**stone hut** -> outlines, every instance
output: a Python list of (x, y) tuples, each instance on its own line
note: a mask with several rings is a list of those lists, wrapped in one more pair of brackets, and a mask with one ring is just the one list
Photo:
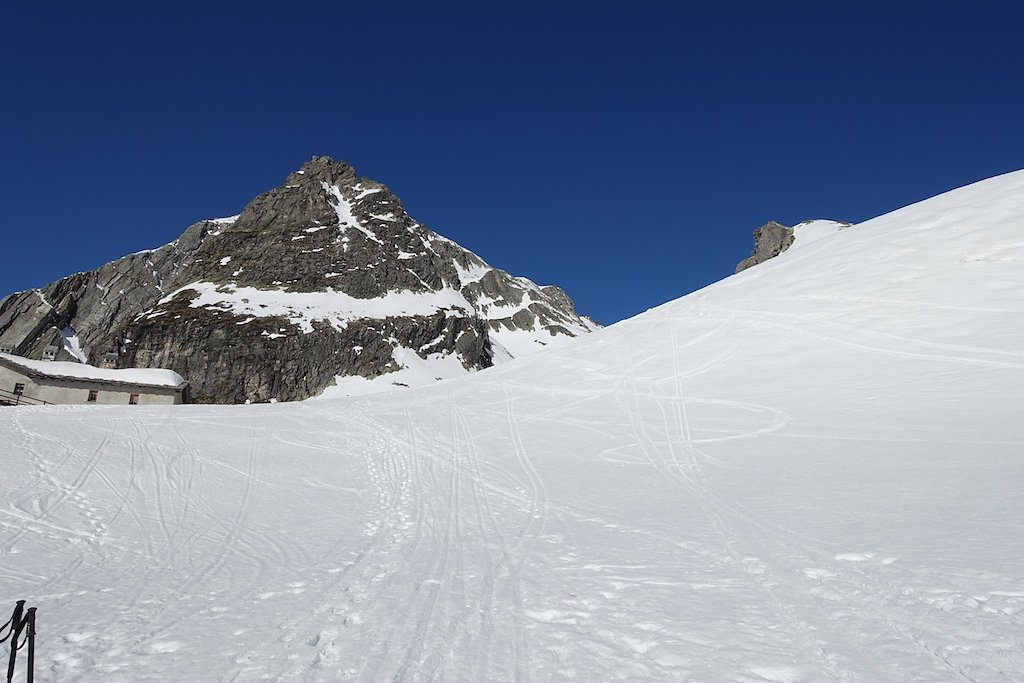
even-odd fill
[(188, 384), (182, 377), (173, 371), (162, 369), (115, 369), (99, 368), (81, 363), (61, 361), (38, 361), (0, 352), (0, 405), (84, 404), (107, 405), (170, 405), (188, 402)]

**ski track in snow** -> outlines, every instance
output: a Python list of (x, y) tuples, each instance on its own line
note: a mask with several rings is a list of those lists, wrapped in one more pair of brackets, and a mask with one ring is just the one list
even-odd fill
[[(1024, 403), (1024, 351), (1021, 347), (1024, 275), (1011, 268), (1023, 247), (998, 188), (1024, 186), (1013, 174), (976, 187), (991, 232), (956, 240), (931, 237), (911, 254), (912, 234), (957, 228), (947, 196), (821, 238), (705, 290), (531, 359), (429, 387), (383, 396), (264, 406), (1, 408), (0, 586), (9, 600), (24, 598), (40, 609), (36, 664), (40, 681), (549, 681), (1012, 681), (1024, 679), (1024, 551), (1020, 406)], [(882, 244), (913, 257), (902, 261), (879, 257)]]
[[(451, 680), (524, 680), (599, 675), (613, 680), (702, 675), (694, 663), (709, 655), (709, 645), (623, 596), (653, 586), (686, 586), (686, 567), (695, 562), (719, 584), (746, 597), (748, 617), (764, 631), (746, 655), (792, 647), (806, 655), (800, 666), (750, 663), (748, 680), (871, 680), (852, 653), (834, 650), (834, 631), (890, 635), (936, 663), (930, 670), (951, 680), (986, 680), (959, 664), (949, 635), (980, 628), (958, 605), (978, 590), (948, 582), (939, 594), (914, 586), (925, 577), (906, 576), (872, 553), (839, 553), (828, 543), (768, 520), (715, 490), (715, 477), (736, 467), (705, 449), (747, 437), (758, 440), (785, 429), (791, 417), (767, 406), (690, 396), (687, 383), (715, 369), (725, 358), (685, 371), (680, 364), (689, 350), (668, 320), (658, 336), (672, 365), (671, 382), (643, 378), (642, 368), (622, 358), (616, 392), (601, 401), (582, 393), (547, 410), (518, 409), (524, 386), (504, 381), (487, 406), (465, 404), (450, 389), (430, 419), (417, 419), (417, 406), (403, 406), (400, 420), (347, 417), (343, 425), (361, 431), (367, 447), (356, 458), (365, 478), (364, 542), (347, 565), (324, 571), (335, 555), (312, 553), (251, 519), (255, 499), (273, 483), (261, 471), (276, 448), (342, 459), (345, 428), (326, 425), (310, 433), (301, 419), (250, 420), (245, 426), (247, 451), (229, 465), (199, 451), (190, 421), (170, 414), (152, 424), (118, 417), (97, 421), (48, 461), (20, 417), (11, 423), (12, 441), (32, 456), (33, 494), (12, 500), (2, 547), (17, 546), (34, 533), (44, 539), (79, 538), (87, 545), (42, 581), (29, 572), (4, 578), (33, 589), (36, 599), (69, 608), (81, 597), (64, 589), (84, 567), (125, 566), (103, 577), (120, 591), (101, 618), (68, 631), (51, 671), (69, 680), (94, 675), (159, 680), (175, 669), (141, 663), (176, 656), (192, 641), (184, 633), (190, 623), (214, 624), (235, 606), (258, 605), (284, 594), (266, 624), (246, 623), (261, 638), (232, 655), (220, 680)], [(711, 533), (698, 540), (591, 515), (571, 504), (550, 504), (543, 473), (533, 464), (522, 426), (572, 425), (572, 417), (610, 399), (632, 427), (609, 465), (634, 467), (644, 463), (681, 495), (698, 501)], [(648, 565), (582, 563), (577, 529), (597, 526), (624, 547), (656, 548), (667, 557)], [(701, 438), (700, 418), (692, 413), (703, 404), (761, 419), (731, 433)], [(219, 513), (206, 502), (220, 488), (208, 482), (214, 472), (238, 481), (237, 501)], [(477, 440), (507, 442), (508, 462), (493, 464), (481, 457)], [(987, 652), (988, 660), (1008, 671), (1019, 665), (1019, 635), (1005, 652)], [(375, 623), (384, 637), (355, 636), (366, 649), (352, 647), (346, 635)], [(182, 569), (155, 592), (149, 587), (162, 566)], [(285, 582), (277, 569), (293, 563), (303, 568), (304, 575)], [(105, 462), (103, 455), (122, 448), (124, 470)], [(218, 581), (233, 565), (251, 581)], [(1024, 597), (991, 595), (986, 601), (1024, 605)], [(673, 641), (702, 656), (663, 653)], [(330, 524), (330, 501), (318, 499), (326, 527)], [(182, 594), (196, 597), (189, 611), (178, 609)], [(199, 533), (217, 536), (201, 553)], [(353, 547), (338, 543), (332, 551), (345, 556)], [(110, 493), (106, 507), (90, 500)], [(578, 658), (584, 653), (592, 660), (586, 670)], [(198, 519), (216, 520), (201, 532)], [(823, 601), (842, 619), (821, 611)], [(552, 533), (552, 513), (562, 521)], [(73, 647), (86, 654), (64, 657)], [(717, 328), (725, 338), (732, 323)], [(152, 443), (159, 431), (166, 446)], [(715, 334), (695, 344), (717, 342)]]

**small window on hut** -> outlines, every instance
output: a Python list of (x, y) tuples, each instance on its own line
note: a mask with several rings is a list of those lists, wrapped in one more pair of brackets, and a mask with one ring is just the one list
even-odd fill
[(98, 390), (90, 390), (88, 395), (87, 402), (96, 402), (98, 398)]
[(22, 383), (15, 383), (14, 388), (14, 392), (12, 393), (19, 395), (23, 394), (25, 385)]
[(129, 404), (132, 405), (137, 405), (139, 400), (139, 394), (137, 393), (131, 393), (129, 399)]

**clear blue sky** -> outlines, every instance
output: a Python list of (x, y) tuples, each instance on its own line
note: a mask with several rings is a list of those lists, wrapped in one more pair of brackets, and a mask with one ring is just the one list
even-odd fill
[(0, 202), (4, 263), (0, 273), (0, 294), (37, 286), (128, 253), (168, 242), (197, 219), (233, 214), (315, 153), (342, 159), (395, 190), (414, 217), (508, 271), (565, 287), (583, 312), (610, 324), (726, 276), (751, 248), (751, 229), (771, 218), (789, 224), (814, 217), (859, 221), (976, 180), (1024, 167), (1024, 3), (914, 2), (549, 2), (289, 2), (266, 9), (259, 3), (4, 3), (0, 13)]

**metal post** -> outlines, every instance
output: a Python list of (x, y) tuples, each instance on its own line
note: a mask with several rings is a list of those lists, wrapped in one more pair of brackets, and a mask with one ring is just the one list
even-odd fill
[(9, 634), (0, 640), (1, 643), (9, 638), (11, 639), (7, 678), (7, 683), (13, 683), (18, 646), (17, 642), (20, 631), (19, 627), (22, 621), (22, 615), (25, 603), (25, 600), (18, 600), (11, 618), (4, 626), (5, 629), (9, 623), (10, 627)]
[(35, 634), (35, 624), (36, 608), (32, 607), (27, 610), (25, 622), (27, 630), (28, 649), (27, 656), (27, 664), (26, 669), (27, 675), (26, 679), (27, 683), (34, 683), (34, 666)]

